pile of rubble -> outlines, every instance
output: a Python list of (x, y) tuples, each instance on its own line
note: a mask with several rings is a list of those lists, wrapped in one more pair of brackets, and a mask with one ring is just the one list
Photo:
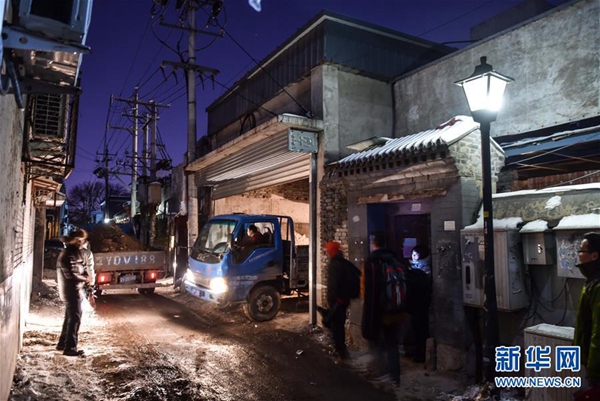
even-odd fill
[(89, 232), (88, 240), (91, 246), (92, 252), (97, 253), (127, 251), (140, 251), (144, 250), (144, 247), (140, 241), (134, 237), (129, 235), (124, 232), (115, 224), (99, 224), (94, 229)]

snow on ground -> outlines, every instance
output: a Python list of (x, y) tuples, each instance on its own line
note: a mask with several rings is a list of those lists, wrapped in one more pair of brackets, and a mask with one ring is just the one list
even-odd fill
[[(23, 349), (19, 356), (10, 401), (51, 400), (180, 400), (197, 399), (185, 390), (191, 386), (180, 382), (186, 373), (171, 371), (167, 365), (158, 370), (150, 356), (119, 346), (118, 338), (105, 329), (104, 324), (90, 307), (85, 310), (80, 331), (80, 342), (85, 345), (85, 353), (93, 357), (80, 358), (66, 357), (54, 349), (62, 324), (62, 306), (58, 298), (55, 283), (51, 280), (45, 280), (41, 286), (35, 289), (23, 341)], [(509, 394), (499, 397), (488, 398), (486, 388), (477, 386), (467, 387), (461, 374), (456, 373), (442, 374), (424, 369), (423, 365), (403, 358), (402, 387), (397, 393), (397, 399), (407, 401), (416, 400), (463, 401), (479, 400), (516, 401)], [(229, 313), (210, 304), (202, 303), (188, 294), (177, 293), (170, 286), (156, 290), (159, 294), (188, 306), (205, 319), (219, 323), (260, 326), (248, 320), (238, 308)], [(297, 349), (297, 356), (302, 355), (307, 347), (321, 347), (334, 358), (329, 334), (318, 328), (309, 328), (307, 314), (281, 312), (274, 322), (277, 328), (294, 332), (310, 332), (309, 343)], [(341, 369), (351, 369), (359, 375), (369, 378), (373, 377), (370, 367), (370, 356), (363, 351), (351, 350), (352, 359), (347, 363), (337, 362)], [(153, 393), (154, 388), (161, 388), (165, 393)], [(295, 307), (308, 307), (302, 302), (297, 302)], [(208, 395), (207, 400), (221, 399)], [(178, 369), (175, 362), (171, 368)], [(148, 385), (158, 382), (159, 386)]]

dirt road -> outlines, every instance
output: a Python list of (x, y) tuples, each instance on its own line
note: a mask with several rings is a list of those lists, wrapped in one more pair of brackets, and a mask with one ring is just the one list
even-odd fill
[(50, 291), (33, 305), (10, 400), (326, 400), (395, 400), (395, 395), (378, 389), (347, 366), (342, 365), (331, 356), (328, 337), (319, 330), (311, 330), (305, 312), (295, 312), (298, 302), (295, 298), (285, 301), (284, 309), (274, 321), (258, 324), (249, 321), (240, 309), (224, 312), (218, 311), (211, 305), (203, 305), (189, 295), (174, 293), (171, 288), (162, 288), (154, 295), (144, 296), (128, 291), (100, 296), (95, 312), (85, 312), (80, 333), (80, 348), (87, 352), (84, 358), (66, 357), (54, 349), (62, 322), (60, 304)]

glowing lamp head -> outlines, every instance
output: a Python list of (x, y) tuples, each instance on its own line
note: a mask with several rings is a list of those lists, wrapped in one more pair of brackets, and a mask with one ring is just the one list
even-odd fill
[(507, 84), (515, 80), (493, 70), (493, 67), (486, 62), (487, 57), (481, 57), (481, 64), (477, 66), (471, 76), (462, 80), (455, 82), (455, 84), (463, 88), (472, 116), (476, 122), (491, 122), (495, 120), (498, 113), (502, 106), (504, 92)]

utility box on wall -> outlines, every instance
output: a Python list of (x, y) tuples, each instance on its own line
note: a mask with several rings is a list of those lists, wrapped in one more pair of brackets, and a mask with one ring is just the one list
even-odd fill
[[(555, 351), (557, 346), (570, 346), (573, 344), (574, 328), (570, 327), (556, 326), (548, 324), (540, 324), (535, 326), (529, 327), (524, 330), (524, 343), (525, 349), (530, 346), (548, 346), (551, 348), (552, 364), (553, 368), (549, 369), (541, 369), (539, 373), (532, 369), (525, 369), (525, 373), (526, 377), (559, 377), (564, 380), (567, 377), (581, 377), (584, 384), (585, 380), (582, 376), (583, 371), (575, 372), (566, 369), (559, 372), (556, 371)], [(543, 388), (530, 388), (526, 390), (525, 399), (532, 401), (571, 401), (573, 398), (573, 393), (579, 389), (563, 388), (541, 387)]]
[[(520, 236), (518, 229), (502, 229), (494, 230), (494, 251), (495, 279), (498, 311), (514, 311), (526, 307), (528, 303), (528, 297), (524, 282), (523, 266), (520, 249)], [(484, 299), (485, 262), (484, 258), (485, 246), (483, 228), (466, 228), (461, 231), (462, 272), (463, 294), (463, 303), (470, 306), (483, 307)]]
[(579, 263), (578, 252), (584, 234), (591, 231), (600, 231), (600, 215), (596, 214), (588, 214), (586, 215), (578, 215), (568, 216), (561, 219), (558, 225), (554, 228), (556, 240), (557, 260), (557, 275), (560, 277), (586, 279), (575, 265)]
[(548, 223), (543, 220), (537, 220), (525, 224), (520, 230), (523, 242), (523, 251), (524, 263), (528, 265), (552, 265), (554, 262), (556, 249), (552, 231), (548, 227)]

